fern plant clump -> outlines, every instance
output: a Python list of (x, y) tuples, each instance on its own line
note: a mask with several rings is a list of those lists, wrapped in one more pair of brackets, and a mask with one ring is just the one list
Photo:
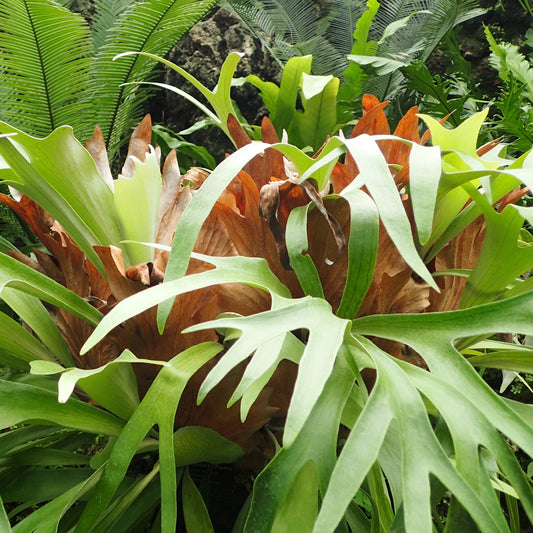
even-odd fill
[[(391, 134), (384, 103), (369, 94), (362, 99), (363, 113), (349, 134), (336, 134), (339, 79), (309, 73), (310, 58), (295, 58), (288, 63), (279, 86), (251, 79), (261, 90), (271, 112), (256, 129), (240, 123), (228, 93), (239, 54), (229, 55), (216, 88), (210, 91), (181, 68), (162, 61), (194, 83), (208, 103), (202, 107), (232, 140), (236, 149), (211, 172), (195, 167), (182, 176), (174, 152), (161, 164), (148, 116), (135, 128), (121, 175), (113, 179), (102, 131), (97, 128), (85, 148), (66, 126), (41, 139), (0, 122), (1, 178), (12, 188), (0, 200), (24, 218), (43, 246), (28, 255), (11, 246), (0, 254), (1, 298), (15, 314), (0, 313), (0, 363), (11, 371), (0, 377), (0, 525), (14, 531), (210, 531), (232, 524), (234, 532), (294, 531), (311, 532), (398, 530), (410, 533), (465, 530), (491, 533), (518, 532), (520, 516), (533, 521), (533, 491), (530, 478), (512, 450), (533, 458), (532, 405), (506, 399), (483, 381), (482, 370), (533, 372), (531, 347), (517, 340), (533, 334), (531, 277), (533, 239), (524, 226), (532, 212), (516, 203), (532, 184), (530, 154), (504, 159), (497, 142), (479, 146), (477, 140), (488, 111), (478, 113), (451, 130), (443, 119), (408, 110)], [(235, 464), (251, 481), (239, 510), (220, 519), (213, 503), (218, 487), (198, 480), (198, 465)]]

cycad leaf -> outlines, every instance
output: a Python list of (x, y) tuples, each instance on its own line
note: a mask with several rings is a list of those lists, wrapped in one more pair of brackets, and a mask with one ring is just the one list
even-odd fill
[(123, 13), (112, 32), (112, 36), (98, 53), (92, 66), (92, 79), (96, 93), (97, 121), (103, 132), (111, 157), (122, 141), (123, 137), (139, 118), (141, 106), (149, 93), (147, 89), (134, 85), (123, 85), (132, 82), (146, 81), (153, 74), (154, 64), (152, 60), (141, 55), (125, 56), (114, 62), (113, 57), (124, 52), (149, 52), (161, 56), (165, 55), (181, 36), (215, 4), (217, 0), (150, 0), (135, 4)]
[(86, 135), (93, 126), (92, 121), (86, 118), (90, 110), (82, 97), (89, 86), (90, 37), (88, 28), (82, 17), (69, 11), (50, 0), (0, 0), (0, 100), (0, 119), (36, 135), (47, 135), (60, 125), (68, 124), (73, 126), (78, 135)]
[(95, 15), (91, 27), (92, 32), (94, 49), (97, 51), (103, 46), (110, 35), (112, 27), (116, 24), (118, 19), (123, 12), (136, 2), (136, 0), (97, 0), (94, 2), (95, 8)]

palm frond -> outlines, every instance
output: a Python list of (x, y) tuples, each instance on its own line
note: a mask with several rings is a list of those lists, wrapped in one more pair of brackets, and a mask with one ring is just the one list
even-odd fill
[(71, 12), (50, 0), (0, 0), (0, 115), (0, 119), (36, 135), (47, 135), (56, 127), (67, 123), (73, 126), (78, 136), (84, 132), (83, 123), (87, 121), (83, 112), (87, 110), (84, 98), (80, 98), (88, 88), (89, 80), (88, 74), (90, 46), (89, 30), (82, 17)]
[[(375, 38), (379, 38), (390, 24), (405, 17), (411, 16), (404, 26), (390, 36), (378, 49), (378, 55), (392, 56), (409, 63), (417, 60), (426, 61), (446, 33), (462, 22), (483, 14), (484, 10), (479, 8), (477, 0), (391, 0), (381, 4), (373, 23), (372, 33)], [(372, 77), (364, 90), (373, 94), (382, 99), (389, 99), (394, 96), (394, 92), (403, 87), (403, 75), (397, 71), (388, 75)]]
[(146, 2), (138, 3), (123, 12), (113, 29), (111, 37), (97, 54), (92, 66), (92, 79), (96, 97), (94, 103), (97, 109), (97, 121), (103, 132), (111, 157), (119, 146), (125, 134), (138, 120), (142, 103), (149, 94), (148, 89), (137, 85), (125, 85), (133, 82), (146, 81), (154, 74), (154, 63), (151, 59), (137, 55), (127, 56), (113, 62), (114, 57), (120, 53), (129, 51), (138, 52), (142, 51), (164, 56), (183, 34), (207, 12), (215, 4), (217, 0), (147, 0)]
[(395, 53), (413, 50), (417, 59), (426, 60), (445, 34), (458, 24), (482, 14), (484, 10), (479, 8), (477, 0), (391, 0), (382, 3), (373, 24), (373, 30), (376, 36), (381, 36), (388, 25), (405, 17), (412, 15), (404, 26), (388, 38), (384, 51)]
[[(351, 51), (357, 22), (367, 8), (367, 0), (326, 0), (309, 2), (304, 0), (225, 0), (224, 5), (246, 25), (281, 62), (285, 61), (294, 55), (313, 54), (313, 73), (318, 74), (333, 74), (340, 77), (348, 64), (346, 57)], [(410, 16), (404, 27), (392, 34), (381, 48), (381, 53), (400, 53), (412, 55), (416, 59), (426, 59), (446, 32), (458, 24), (482, 13), (475, 0), (389, 0), (382, 1), (372, 25), (369, 38), (379, 42), (389, 24)], [(380, 80), (379, 84), (387, 84), (388, 80)], [(432, 12), (415, 14), (421, 11)]]
[[(321, 56), (329, 57), (330, 64), (335, 61), (336, 50), (323, 38), (328, 22), (324, 15), (318, 7), (318, 3), (300, 0), (228, 0), (222, 4), (247, 27), (249, 31), (257, 36), (262, 42), (273, 54), (275, 58), (281, 61), (286, 61), (294, 56), (303, 55), (313, 55), (315, 73)], [(327, 73), (331, 73), (330, 67)]]
[(98, 50), (105, 44), (108, 34), (112, 27), (116, 24), (119, 17), (124, 11), (137, 2), (137, 0), (95, 0), (95, 15), (92, 24), (92, 30), (94, 49)]

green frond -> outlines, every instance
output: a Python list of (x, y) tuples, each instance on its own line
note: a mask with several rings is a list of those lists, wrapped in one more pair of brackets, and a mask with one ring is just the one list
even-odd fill
[[(378, 34), (382, 35), (386, 27), (395, 21), (414, 13), (405, 26), (395, 33), (388, 39), (386, 48), (389, 53), (396, 53), (413, 49), (419, 50), (416, 54), (418, 59), (425, 61), (446, 33), (459, 24), (484, 13), (484, 9), (479, 9), (477, 0), (393, 0), (386, 2), (382, 2), (374, 22), (374, 26)], [(416, 13), (428, 10), (429, 13)]]
[(328, 28), (327, 37), (330, 42), (339, 52), (343, 57), (351, 52), (353, 44), (353, 36), (356, 29), (357, 22), (367, 8), (366, 1), (356, 1), (330, 0), (331, 10), (331, 20)]
[[(462, 22), (483, 14), (484, 10), (480, 9), (476, 0), (392, 0), (381, 3), (372, 27), (372, 37), (378, 39), (389, 25), (398, 20), (410, 16), (405, 25), (392, 34), (379, 48), (377, 55), (396, 58), (407, 64), (417, 60), (425, 62), (441, 40), (449, 31)], [(394, 95), (394, 91), (400, 90), (403, 86), (404, 76), (397, 71), (388, 75), (372, 77), (365, 88), (365, 92), (369, 92), (381, 99), (391, 99)]]
[(116, 24), (119, 17), (122, 13), (136, 2), (136, 0), (95, 0), (95, 15), (91, 26), (93, 38), (94, 49), (99, 50), (105, 43), (112, 27)]
[(214, 6), (217, 0), (150, 0), (134, 5), (123, 13), (110, 33), (110, 37), (99, 51), (93, 63), (91, 76), (95, 94), (94, 104), (97, 112), (97, 121), (103, 132), (111, 158), (127, 132), (138, 120), (142, 104), (149, 94), (149, 90), (136, 84), (132, 85), (125, 85), (133, 82), (146, 81), (153, 75), (155, 63), (151, 59), (138, 55), (127, 56), (113, 61), (114, 57), (123, 52), (131, 51), (138, 52), (142, 51), (164, 56), (185, 32)]
[[(322, 57), (328, 57), (330, 64), (334, 63), (337, 52), (324, 37), (327, 26), (327, 20), (323, 17), (318, 7), (318, 3), (305, 0), (228, 0), (222, 4), (233, 13), (251, 32), (257, 36), (276, 58), (282, 61), (287, 61), (290, 57), (302, 55), (313, 55), (315, 64)], [(331, 66), (326, 73), (332, 73)]]
[(81, 97), (87, 89), (89, 81), (88, 73), (90, 46), (89, 30), (82, 17), (71, 12), (51, 0), (0, 0), (0, 104), (0, 119), (35, 135), (44, 136), (60, 125), (67, 124), (72, 125), (78, 135), (85, 133), (83, 125), (87, 121), (85, 102)]

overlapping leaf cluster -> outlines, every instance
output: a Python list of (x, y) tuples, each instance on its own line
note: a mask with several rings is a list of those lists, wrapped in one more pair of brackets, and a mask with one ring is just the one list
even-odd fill
[[(241, 457), (258, 468), (252, 493), (236, 523), (237, 531), (400, 531), (429, 533), (441, 525), (434, 511), (451, 494), (445, 529), (457, 532), (465, 523), (484, 532), (515, 531), (518, 508), (533, 520), (533, 490), (509, 443), (533, 457), (533, 427), (531, 406), (505, 400), (485, 383), (475, 368), (533, 371), (531, 349), (505, 340), (501, 334), (532, 335), (531, 246), (522, 226), (532, 213), (514, 203), (532, 183), (530, 154), (513, 161), (501, 158), (496, 143), (478, 148), (476, 139), (487, 113), (476, 114), (452, 131), (430, 116), (421, 116), (426, 132), (421, 136), (417, 108), (410, 109), (391, 134), (382, 103), (369, 96), (363, 99), (364, 113), (349, 136), (326, 137), (312, 156), (304, 148), (298, 121), (317, 120), (323, 111), (310, 105), (307, 118), (295, 109), (286, 128), (289, 141), (279, 142), (279, 107), (291, 108), (292, 91), (255, 82), (270, 95), (272, 120), (265, 118), (254, 140), (235, 118), (227, 92), (238, 57), (229, 56), (214, 92), (195, 82), (214, 109), (210, 111), (239, 148), (209, 173), (196, 169), (181, 177), (173, 154), (160, 168), (148, 118), (135, 130), (122, 176), (113, 182), (99, 131), (84, 149), (64, 127), (40, 141), (4, 124), (0, 125), (1, 177), (14, 188), (14, 198), (1, 198), (26, 219), (46, 249), (28, 257), (15, 250), (0, 255), (1, 295), (26, 325), (2, 314), (0, 362), (19, 371), (0, 378), (1, 496), (13, 517), (36, 504), (42, 505), (13, 528), (16, 532), (62, 528), (78, 531), (127, 531), (134, 525), (174, 532), (178, 520), (177, 487), (181, 482), (183, 514), (188, 531), (212, 530), (207, 509), (187, 469), (194, 462), (232, 462)], [(292, 69), (293, 91), (332, 102), (330, 80), (308, 78)], [(136, 476), (130, 467), (141, 456), (151, 457), (149, 468)], [(49, 470), (42, 465), (79, 465), (78, 469)], [(35, 479), (41, 480), (43, 491), (29, 493)], [(89, 456), (98, 434), (97, 454)]]

